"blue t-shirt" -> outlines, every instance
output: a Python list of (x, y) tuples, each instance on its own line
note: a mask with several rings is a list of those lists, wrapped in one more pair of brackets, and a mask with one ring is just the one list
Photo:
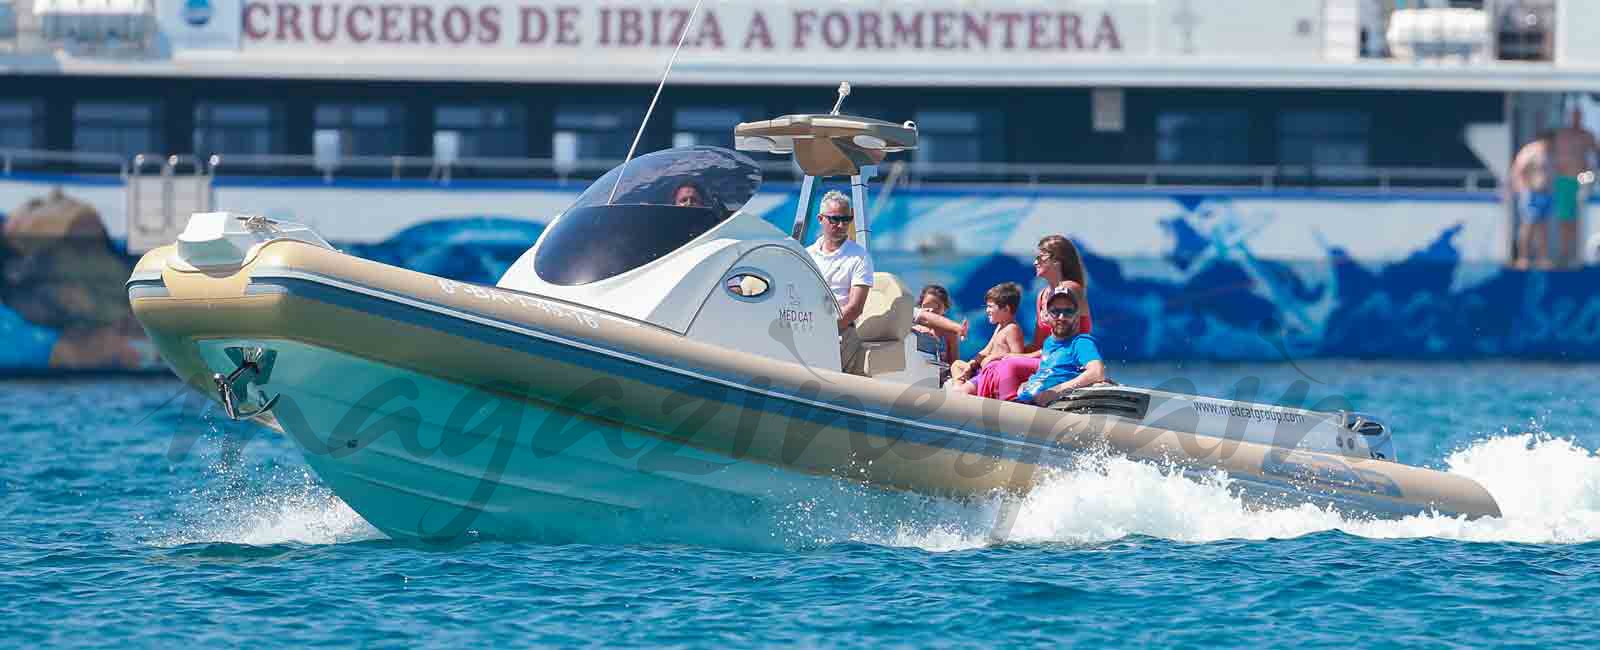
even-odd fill
[(1046, 389), (1070, 380), (1082, 373), (1086, 365), (1093, 361), (1102, 361), (1095, 339), (1090, 334), (1079, 334), (1066, 341), (1052, 335), (1044, 344), (1040, 367), (1019, 389), (1016, 402), (1032, 403), (1036, 395)]

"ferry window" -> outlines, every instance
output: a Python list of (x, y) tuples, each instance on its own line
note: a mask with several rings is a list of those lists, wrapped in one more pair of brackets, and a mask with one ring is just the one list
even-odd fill
[(193, 139), (194, 152), (200, 156), (215, 154), (281, 154), (286, 152), (286, 133), (281, 106), (265, 104), (210, 102), (198, 102), (195, 107)]
[(700, 107), (679, 108), (674, 114), (673, 125), (673, 147), (704, 145), (733, 148), (733, 131), (737, 123), (754, 120), (758, 111), (751, 109)]
[[(950, 162), (969, 163), (992, 159), (1004, 159), (1000, 152), (985, 152), (984, 133), (999, 133), (996, 123), (999, 116), (975, 112), (940, 110), (916, 111), (914, 118), (918, 128), (919, 146), (913, 153), (913, 161), (937, 163)], [(991, 147), (998, 145), (996, 141), (989, 143)]]
[(31, 149), (43, 148), (43, 110), (40, 101), (20, 100), (0, 100), (0, 148)]
[(154, 102), (79, 102), (73, 106), (73, 147), (74, 151), (110, 153), (128, 156), (140, 153), (162, 153), (160, 106)]
[(482, 105), (440, 105), (435, 110), (435, 129), (439, 131), (455, 131), (459, 138), (459, 154), (464, 157), (486, 157), (525, 158), (528, 154), (528, 138), (526, 112), (523, 107), (512, 104), (486, 104)]
[(558, 165), (573, 165), (579, 160), (591, 160), (611, 162), (621, 161), (626, 155), (635, 131), (639, 126), (642, 113), (638, 109), (618, 106), (585, 106), (573, 105), (559, 108), (555, 113), (554, 154)]
[(341, 104), (320, 104), (315, 108), (314, 121), (316, 130), (337, 130), (340, 134), (340, 150), (342, 154), (358, 156), (366, 155), (377, 156), (404, 154), (404, 108), (396, 104)]
[(1366, 166), (1368, 161), (1371, 115), (1357, 111), (1340, 111), (1319, 110), (1315, 111), (1287, 111), (1281, 115), (1279, 125), (1279, 161), (1286, 164), (1310, 165)]
[(1157, 117), (1156, 152), (1158, 162), (1172, 164), (1243, 164), (1249, 161), (1249, 120), (1247, 111), (1231, 109), (1162, 110)]

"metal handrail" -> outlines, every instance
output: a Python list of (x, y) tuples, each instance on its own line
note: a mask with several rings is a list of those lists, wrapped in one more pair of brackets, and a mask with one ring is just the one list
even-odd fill
[(46, 150), (16, 149), (0, 148), (0, 175), (10, 176), (19, 163), (52, 164), (71, 165), (81, 167), (105, 167), (117, 169), (120, 175), (127, 175), (130, 158), (116, 154), (93, 152), (67, 152)]
[[(1498, 187), (1496, 176), (1485, 169), (1450, 169), (1407, 167), (1278, 165), (1086, 164), (1000, 162), (965, 163), (906, 161), (902, 183), (911, 187), (941, 183), (1129, 187), (1255, 187), (1268, 190), (1284, 187), (1328, 187), (1351, 189), (1427, 188), (1440, 190), (1477, 191)], [(330, 181), (337, 173), (429, 181), (446, 185), (466, 170), (488, 179), (555, 178), (561, 181), (595, 179), (621, 162), (609, 159), (562, 161), (550, 158), (460, 158), (449, 162), (426, 156), (342, 156), (331, 166), (319, 165), (316, 156), (295, 154), (208, 155), (145, 153), (133, 159), (187, 167), (216, 176), (321, 176)], [(126, 177), (132, 159), (115, 154), (12, 149), (0, 149), (0, 176), (12, 174), (19, 166), (54, 166), (80, 172), (87, 168), (110, 168)], [(790, 159), (767, 159), (756, 161), (769, 179), (799, 179), (804, 175)]]

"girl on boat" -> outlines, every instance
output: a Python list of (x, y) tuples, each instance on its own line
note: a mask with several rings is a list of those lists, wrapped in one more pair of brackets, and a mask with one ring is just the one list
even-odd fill
[(955, 362), (958, 358), (960, 342), (965, 336), (967, 329), (966, 321), (956, 322), (945, 316), (953, 306), (947, 288), (937, 284), (929, 284), (921, 290), (914, 313), (913, 330), (941, 340), (944, 348), (940, 359), (947, 364)]

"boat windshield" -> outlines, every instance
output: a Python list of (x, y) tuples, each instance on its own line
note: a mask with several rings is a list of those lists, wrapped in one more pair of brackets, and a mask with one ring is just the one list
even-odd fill
[[(745, 204), (760, 186), (762, 174), (755, 162), (740, 153), (716, 147), (700, 146), (669, 149), (644, 155), (610, 171), (592, 184), (543, 234), (534, 262), (534, 271), (546, 282), (568, 286), (585, 284), (609, 278), (645, 265), (675, 250), (724, 221)], [(613, 186), (617, 188), (615, 199), (611, 200)]]
[[(577, 199), (572, 208), (612, 205), (682, 205), (688, 203), (720, 210), (727, 216), (740, 209), (759, 188), (762, 178), (759, 166), (747, 156), (727, 149), (708, 146), (691, 146), (654, 152), (637, 157), (625, 165), (614, 168), (597, 180)], [(620, 176), (621, 182), (613, 200), (610, 195)]]

